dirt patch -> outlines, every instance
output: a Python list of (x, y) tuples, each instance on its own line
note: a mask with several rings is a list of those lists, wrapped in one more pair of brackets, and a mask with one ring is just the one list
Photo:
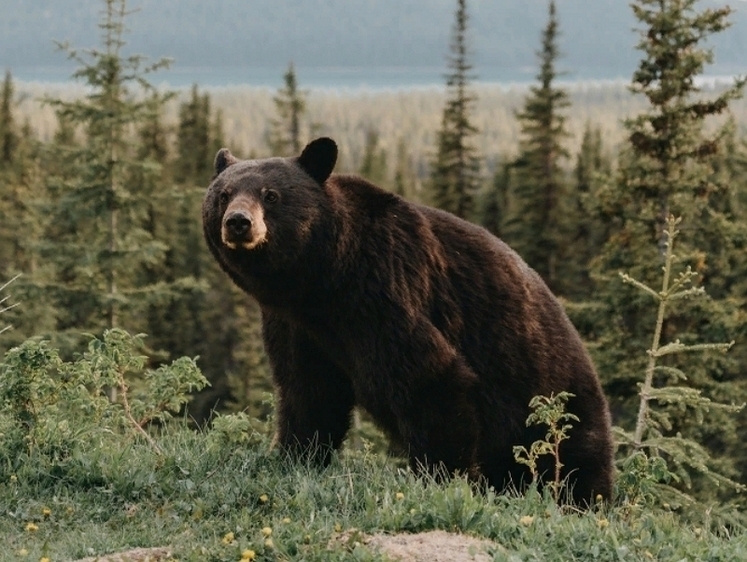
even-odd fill
[(158, 547), (156, 548), (139, 548), (112, 554), (83, 558), (74, 562), (160, 562), (169, 559), (171, 555), (171, 549), (164, 547)]
[(355, 531), (348, 531), (335, 538), (332, 542), (345, 544), (351, 547), (357, 542), (385, 554), (393, 560), (400, 562), (490, 562), (494, 558), (491, 552), (501, 549), (500, 545), (490, 541), (465, 535), (438, 530), (423, 533), (390, 535), (386, 534), (364, 535)]

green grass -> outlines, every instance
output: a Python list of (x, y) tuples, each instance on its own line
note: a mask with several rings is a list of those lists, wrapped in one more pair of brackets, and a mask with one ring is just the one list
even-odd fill
[[(255, 550), (258, 560), (386, 560), (383, 556), (351, 540), (331, 541), (345, 531), (398, 533), (442, 529), (487, 538), (498, 544), (494, 556), (497, 561), (667, 560), (747, 560), (747, 537), (742, 533), (732, 535), (684, 524), (672, 513), (610, 507), (577, 514), (556, 507), (552, 501), (533, 492), (524, 497), (475, 493), (467, 482), (457, 478), (442, 484), (416, 477), (395, 460), (366, 452), (342, 453), (328, 469), (321, 470), (288, 460), (277, 452), (271, 452), (264, 437), (243, 445), (229, 444), (212, 432), (193, 432), (175, 424), (157, 437), (164, 454), (158, 457), (146, 442), (122, 440), (119, 447), (104, 447), (79, 458), (73, 456), (51, 466), (28, 457), (12, 475), (0, 469), (0, 539), (2, 560), (68, 560), (140, 547), (172, 546), (175, 560), (239, 561), (243, 549)], [(263, 528), (271, 528), (272, 546), (266, 546)]]

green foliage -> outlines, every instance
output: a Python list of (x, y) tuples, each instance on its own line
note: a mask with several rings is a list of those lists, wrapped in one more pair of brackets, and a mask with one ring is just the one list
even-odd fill
[(556, 67), (559, 52), (557, 44), (558, 26), (555, 2), (550, 0), (548, 22), (542, 34), (542, 48), (539, 53), (540, 69), (536, 80), (540, 83), (531, 87), (523, 108), (517, 115), (521, 128), (519, 154), (512, 166), (512, 192), (516, 207), (506, 225), (506, 238), (517, 250), (532, 268), (536, 270), (556, 293), (567, 293), (560, 280), (567, 277), (562, 270), (568, 260), (563, 251), (567, 247), (568, 225), (567, 185), (561, 161), (569, 156), (564, 144), (568, 136), (563, 112), (570, 104), (567, 92), (555, 84), (558, 74)]
[(430, 181), (430, 194), (433, 204), (462, 218), (471, 218), (474, 208), (474, 197), (480, 186), (480, 163), (472, 139), (478, 131), (472, 122), (471, 115), (476, 98), (469, 90), (470, 73), (472, 66), (468, 58), (467, 35), (468, 14), (465, 0), (458, 0), (451, 42), (451, 55), (449, 59), (450, 72), (447, 76), (447, 99), (442, 116), (441, 127), (437, 134), (436, 155), (431, 167)]
[[(144, 284), (140, 272), (164, 259), (166, 248), (163, 242), (154, 238), (147, 224), (153, 183), (146, 180), (159, 172), (161, 165), (153, 160), (140, 160), (136, 157), (137, 147), (130, 133), (153, 115), (154, 106), (162, 106), (171, 94), (158, 92), (146, 79), (149, 74), (167, 65), (166, 59), (145, 66), (143, 56), (124, 56), (124, 20), (128, 13), (125, 0), (106, 0), (101, 22), (102, 48), (79, 52), (64, 44), (59, 45), (78, 66), (72, 77), (84, 82), (88, 88), (85, 98), (71, 101), (50, 98), (46, 101), (54, 107), (63, 121), (85, 136), (85, 142), (78, 146), (56, 146), (50, 157), (50, 168), (46, 171), (51, 197), (50, 222), (44, 238), (49, 242), (43, 256), (55, 266), (54, 281), (47, 286), (54, 299), (59, 316), (58, 331), (88, 330), (94, 332), (123, 325), (136, 328), (144, 310), (153, 299), (163, 298), (169, 287), (162, 283)], [(66, 162), (61, 168), (56, 168), (56, 163)]]
[[(633, 428), (640, 419), (639, 375), (651, 368), (651, 358), (639, 353), (651, 345), (651, 326), (657, 326), (657, 312), (650, 300), (662, 285), (657, 263), (663, 266), (667, 249), (666, 220), (671, 213), (681, 217), (685, 226), (677, 239), (677, 254), (691, 271), (672, 277), (673, 291), (685, 290), (681, 296), (695, 296), (689, 284), (696, 274), (709, 295), (708, 299), (678, 298), (668, 309), (659, 333), (669, 344), (658, 351), (652, 379), (660, 387), (682, 387), (674, 394), (660, 389), (645, 400), (678, 404), (648, 418), (646, 423), (658, 423), (669, 439), (682, 434), (699, 446), (676, 452), (667, 439), (655, 445), (669, 450), (668, 463), (682, 462), (683, 469), (671, 463), (675, 487), (706, 503), (728, 500), (731, 494), (712, 477), (716, 472), (734, 480), (745, 480), (737, 471), (737, 460), (743, 457), (744, 414), (701, 403), (703, 395), (714, 401), (740, 403), (747, 400), (747, 388), (742, 374), (745, 355), (738, 345), (732, 354), (707, 353), (702, 360), (687, 362), (687, 380), (683, 379), (673, 353), (682, 349), (701, 350), (701, 343), (743, 338), (747, 331), (743, 282), (747, 267), (744, 256), (747, 233), (744, 210), (737, 204), (745, 187), (737, 175), (726, 172), (726, 161), (737, 160), (728, 154), (728, 125), (718, 118), (741, 93), (744, 81), (707, 92), (699, 91), (697, 78), (713, 55), (703, 44), (727, 25), (728, 9), (707, 9), (696, 13), (693, 0), (643, 0), (633, 5), (641, 25), (639, 48), (643, 54), (630, 89), (645, 99), (649, 107), (626, 121), (630, 144), (620, 152), (617, 172), (597, 180), (586, 200), (597, 219), (595, 231), (603, 241), (590, 266), (595, 288), (592, 303), (588, 303), (584, 329), (591, 341), (591, 349), (618, 425)], [(618, 271), (626, 271), (633, 283), (619, 283)], [(708, 407), (709, 415), (701, 420), (696, 411), (700, 407)]]
[(622, 451), (628, 456), (623, 457), (620, 489), (629, 503), (654, 499), (659, 501), (673, 490), (668, 486), (658, 490), (654, 484), (664, 485), (673, 479), (688, 488), (692, 486), (690, 472), (695, 472), (719, 485), (724, 485), (741, 492), (746, 487), (721, 474), (714, 468), (708, 451), (694, 440), (678, 432), (674, 433), (674, 416), (685, 412), (700, 425), (710, 411), (719, 410), (731, 413), (737, 412), (743, 407), (716, 403), (704, 396), (700, 390), (681, 385), (687, 378), (684, 371), (673, 365), (659, 365), (661, 359), (674, 354), (710, 351), (726, 352), (734, 343), (683, 344), (678, 338), (666, 344), (662, 342), (663, 329), (672, 305), (679, 301), (704, 295), (704, 288), (693, 286), (693, 279), (698, 276), (689, 267), (675, 275), (673, 267), (676, 260), (674, 244), (678, 234), (677, 225), (680, 221), (670, 216), (664, 233), (666, 253), (661, 289), (657, 291), (626, 274), (621, 274), (623, 281), (634, 286), (655, 299), (658, 307), (651, 346), (647, 351), (648, 359), (643, 382), (640, 387), (640, 400), (634, 433), (616, 428)]
[(284, 85), (272, 99), (279, 119), (271, 121), (271, 127), (268, 137), (268, 145), (273, 156), (291, 156), (300, 154), (303, 147), (301, 136), (301, 122), (306, 110), (308, 92), (299, 90), (294, 65), (290, 63), (286, 72), (283, 77)]
[(529, 450), (522, 446), (513, 446), (513, 454), (516, 462), (525, 465), (529, 468), (533, 483), (537, 483), (542, 476), (538, 472), (538, 457), (551, 454), (555, 468), (552, 481), (545, 483), (550, 490), (554, 499), (559, 501), (563, 483), (560, 477), (561, 470), (563, 466), (560, 455), (560, 447), (562, 442), (568, 439), (572, 424), (564, 422), (572, 421), (579, 422), (578, 417), (565, 411), (567, 401), (574, 396), (571, 392), (561, 392), (556, 395), (552, 394), (548, 397), (544, 396), (536, 396), (531, 399), (529, 406), (532, 412), (527, 418), (526, 423), (527, 427), (534, 425), (544, 426), (548, 429), (544, 439), (533, 442)]
[(373, 183), (381, 186), (385, 184), (387, 180), (387, 166), (386, 151), (379, 146), (379, 133), (375, 128), (371, 127), (366, 132), (366, 138), (364, 146), (364, 151), (361, 165), (358, 171), (359, 174)]
[[(165, 423), (189, 401), (189, 393), (200, 389), (207, 383), (192, 359), (182, 358), (153, 370), (145, 369), (146, 358), (142, 353), (143, 345), (142, 336), (132, 336), (121, 330), (106, 331), (102, 339), (92, 338), (86, 351), (75, 361), (62, 361), (58, 351), (44, 341), (29, 340), (7, 352), (0, 368), (0, 414), (2, 430), (0, 453), (0, 473), (12, 473), (31, 458), (44, 464), (50, 470), (62, 468), (73, 456), (92, 453), (96, 448), (130, 436), (141, 436), (154, 446), (153, 439), (146, 430), (151, 422)], [(119, 389), (119, 400), (113, 404), (104, 395), (109, 388)]]

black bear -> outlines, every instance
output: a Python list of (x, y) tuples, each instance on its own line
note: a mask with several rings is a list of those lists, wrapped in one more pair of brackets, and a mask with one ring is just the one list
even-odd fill
[[(351, 409), (356, 405), (363, 407), (392, 439), (406, 450), (413, 468), (445, 469), (483, 478), (499, 489), (527, 482), (529, 474), (514, 460), (513, 445), (528, 446), (545, 432), (525, 425), (532, 396), (572, 392), (566, 409), (580, 418), (561, 447), (562, 477), (569, 476), (575, 503), (587, 503), (599, 495), (610, 498), (612, 485), (612, 445), (608, 407), (592, 362), (562, 307), (538, 275), (512, 249), (485, 230), (440, 210), (411, 203), (356, 176), (331, 174), (338, 156), (335, 141), (322, 137), (309, 143), (298, 157), (239, 161), (223, 148), (215, 158), (215, 175), (203, 202), (203, 224), (206, 243), (226, 274), (261, 305), (264, 343), (277, 389), (277, 442), (288, 451), (317, 451), (326, 462), (329, 450), (339, 448), (351, 423)], [(552, 463), (541, 468), (552, 475)]]

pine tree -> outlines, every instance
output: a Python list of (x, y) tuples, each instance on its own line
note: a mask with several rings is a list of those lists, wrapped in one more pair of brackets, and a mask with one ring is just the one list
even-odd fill
[(480, 186), (480, 163), (473, 141), (478, 129), (472, 124), (470, 114), (477, 98), (468, 90), (472, 66), (468, 58), (467, 34), (468, 18), (466, 0), (458, 0), (450, 48), (451, 53), (448, 59), (450, 72), (447, 76), (447, 99), (442, 116), (441, 127), (437, 134), (437, 152), (432, 165), (430, 184), (432, 202), (437, 206), (462, 218), (471, 218), (474, 210), (474, 198)]
[[(639, 352), (648, 348), (649, 336), (641, 327), (653, 324), (647, 298), (616, 280), (618, 270), (626, 271), (645, 285), (657, 286), (655, 264), (662, 264), (665, 247), (665, 218), (670, 214), (683, 218), (678, 243), (678, 256), (696, 272), (711, 299), (694, 302), (679, 300), (675, 312), (663, 323), (662, 336), (665, 340), (676, 333), (684, 344), (723, 341), (747, 332), (747, 325), (739, 309), (745, 305), (736, 280), (747, 273), (742, 264), (747, 240), (746, 224), (727, 205), (732, 187), (719, 179), (717, 168), (725, 134), (721, 126), (711, 133), (706, 120), (727, 111), (730, 101), (740, 96), (745, 83), (743, 79), (710, 98), (699, 91), (695, 79), (714, 56), (701, 43), (728, 26), (729, 8), (694, 10), (695, 0), (638, 0), (632, 5), (636, 16), (643, 25), (639, 47), (644, 56), (633, 76), (631, 90), (648, 98), (650, 108), (626, 122), (630, 144), (622, 154), (617, 181), (600, 185), (593, 195), (608, 233), (602, 252), (594, 261), (593, 277), (601, 282), (597, 295), (598, 317), (594, 335), (597, 364), (621, 426), (630, 427), (634, 414), (632, 403), (637, 403), (637, 385), (646, 360)], [(689, 365), (687, 384), (717, 402), (742, 402), (747, 394), (741, 371), (745, 356), (736, 351), (725, 356), (709, 355), (705, 360)], [(673, 411), (671, 417), (671, 432), (682, 432), (720, 455), (721, 472), (734, 477), (734, 459), (741, 455), (742, 443), (736, 440), (738, 417), (717, 411), (708, 423), (697, 424), (686, 411)], [(663, 357), (661, 367), (673, 368), (673, 357)]]
[(48, 236), (56, 241), (46, 256), (57, 268), (56, 290), (62, 317), (58, 328), (63, 330), (100, 332), (103, 328), (125, 327), (133, 331), (140, 327), (142, 307), (166, 289), (160, 284), (144, 286), (138, 283), (138, 274), (144, 266), (162, 259), (165, 246), (147, 231), (147, 222), (151, 194), (143, 191), (142, 178), (159, 171), (158, 164), (151, 160), (141, 161), (136, 158), (136, 146), (132, 133), (147, 117), (155, 100), (165, 101), (167, 94), (158, 94), (147, 80), (148, 74), (167, 65), (166, 59), (145, 66), (143, 56), (123, 56), (125, 27), (124, 21), (128, 13), (125, 0), (105, 0), (105, 8), (99, 27), (102, 32), (102, 48), (79, 52), (64, 44), (59, 45), (79, 67), (72, 76), (88, 85), (88, 92), (84, 98), (73, 101), (47, 99), (56, 110), (62, 122), (80, 129), (86, 140), (82, 145), (58, 147), (58, 159), (72, 163), (65, 177), (50, 175), (50, 184), (56, 196), (52, 225)]
[(299, 89), (294, 66), (292, 61), (283, 77), (284, 85), (273, 98), (274, 104), (279, 118), (271, 122), (271, 129), (269, 135), (268, 144), (273, 156), (290, 156), (300, 154), (302, 148), (301, 131), (301, 120), (306, 110), (306, 101), (307, 93)]
[(180, 183), (189, 182), (193, 185), (206, 186), (213, 173), (213, 158), (217, 151), (213, 151), (214, 145), (211, 141), (211, 105), (209, 93), (200, 94), (197, 85), (193, 85), (189, 100), (180, 104), (179, 109), (179, 118), (177, 134), (177, 156), (175, 164), (175, 179)]
[(511, 185), (513, 169), (513, 162), (506, 158), (498, 160), (492, 183), (484, 193), (480, 224), (496, 236), (499, 237), (504, 237), (504, 230), (509, 210), (510, 189)]
[(379, 145), (379, 132), (371, 126), (366, 132), (363, 157), (361, 165), (359, 170), (359, 174), (373, 183), (383, 187), (387, 182), (387, 167), (386, 150)]
[(18, 134), (16, 130), (13, 113), (13, 105), (15, 104), (14, 93), (14, 87), (10, 71), (6, 71), (0, 95), (0, 170), (9, 166), (12, 161), (18, 142)]
[(592, 297), (594, 285), (589, 275), (589, 265), (593, 258), (599, 254), (606, 237), (606, 229), (599, 217), (592, 195), (601, 183), (610, 181), (612, 174), (612, 162), (603, 145), (601, 129), (587, 122), (584, 131), (580, 148), (576, 158), (572, 180), (569, 185), (567, 215), (568, 229), (566, 255), (572, 257), (564, 271), (563, 285), (566, 289), (565, 296), (576, 301), (585, 301)]
[(517, 206), (507, 229), (506, 239), (540, 275), (556, 293), (564, 294), (568, 289), (561, 284), (565, 274), (559, 270), (569, 258), (563, 252), (567, 238), (566, 206), (564, 202), (567, 194), (566, 178), (560, 163), (569, 155), (563, 144), (568, 135), (565, 126), (566, 119), (562, 112), (570, 105), (566, 91), (554, 85), (558, 75), (556, 64), (559, 54), (557, 43), (558, 27), (555, 2), (551, 0), (549, 4), (549, 20), (542, 34), (542, 49), (537, 54), (540, 60), (540, 68), (537, 78), (539, 84), (531, 87), (523, 108), (517, 115), (521, 128), (519, 155), (514, 163), (512, 194)]
[(415, 197), (416, 180), (415, 175), (411, 167), (411, 161), (407, 144), (403, 138), (400, 138), (397, 143), (395, 168), (393, 182), (393, 191), (400, 196), (410, 199)]

